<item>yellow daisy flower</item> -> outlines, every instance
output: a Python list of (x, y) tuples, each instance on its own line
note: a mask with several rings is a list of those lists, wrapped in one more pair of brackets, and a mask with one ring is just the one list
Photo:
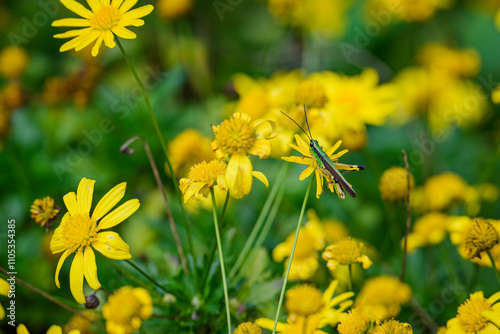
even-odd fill
[[(344, 199), (345, 195), (339, 183), (335, 181), (327, 171), (319, 165), (311, 152), (312, 147), (299, 136), (295, 135), (296, 142), (298, 146), (291, 144), (289, 144), (292, 148), (299, 152), (301, 156), (282, 157), (283, 160), (290, 162), (306, 165), (309, 166), (299, 175), (299, 180), (303, 180), (315, 172), (317, 188), (316, 197), (319, 198), (323, 192), (323, 177), (326, 181), (327, 185), (331, 192), (336, 191), (339, 198)], [(358, 165), (350, 165), (339, 163), (337, 162), (339, 158), (349, 151), (345, 149), (337, 153), (333, 153), (340, 147), (341, 143), (340, 139), (334, 146), (325, 151), (325, 153), (332, 161), (339, 170), (352, 171), (364, 170), (364, 166)]]
[(467, 334), (471, 333), (478, 334), (491, 334), (500, 333), (499, 325), (500, 327), (500, 303), (496, 303), (500, 300), (500, 292), (493, 294), (490, 298), (486, 299), (482, 291), (480, 291), (470, 294), (470, 298), (463, 303), (458, 309), (457, 316), (447, 322), (447, 334)]
[(75, 0), (60, 0), (64, 6), (83, 18), (69, 18), (57, 20), (52, 23), (52, 26), (59, 27), (82, 27), (82, 29), (71, 30), (64, 33), (54, 35), (55, 38), (74, 38), (62, 45), (59, 52), (64, 52), (73, 49), (78, 52), (95, 41), (92, 51), (92, 56), (96, 57), (103, 42), (110, 48), (115, 48), (114, 35), (127, 39), (136, 39), (136, 34), (126, 28), (126, 26), (140, 26), (144, 25), (144, 21), (140, 19), (152, 12), (154, 6), (148, 5), (130, 10), (139, 0), (87, 0), (90, 10)]
[(76, 253), (71, 266), (70, 275), (70, 289), (76, 301), (81, 304), (85, 304), (85, 297), (83, 293), (84, 277), (92, 289), (99, 289), (101, 285), (98, 280), (96, 263), (93, 248), (109, 258), (121, 260), (131, 258), (129, 247), (116, 232), (106, 231), (100, 231), (119, 224), (131, 215), (139, 208), (140, 204), (138, 199), (129, 200), (114, 210), (108, 213), (124, 196), (126, 185), (124, 181), (113, 188), (99, 201), (91, 216), (90, 214), (95, 180), (82, 178), (77, 189), (77, 193), (71, 192), (65, 195), (63, 199), (68, 211), (64, 216), (59, 226), (55, 231), (50, 244), (51, 250), (53, 254), (64, 252), (58, 262), (55, 275), (55, 283), (60, 289), (59, 276), (60, 270), (66, 258), (72, 253)]
[(335, 271), (338, 265), (351, 265), (355, 263), (359, 263), (363, 265), (363, 269), (367, 269), (371, 266), (372, 262), (369, 258), (365, 253), (363, 243), (360, 242), (350, 237), (347, 237), (327, 247), (325, 251), (323, 252), (322, 257), (327, 262), (327, 266), (331, 271)]
[(260, 334), (262, 333), (262, 329), (258, 326), (254, 324), (251, 322), (246, 322), (241, 324), (234, 330), (233, 334)]
[[(46, 334), (63, 334), (63, 331), (61, 327), (56, 325), (52, 325), (47, 331)], [(16, 333), (19, 334), (29, 334), (29, 332), (25, 325), (23, 324), (19, 324), (16, 329)], [(68, 332), (68, 334), (78, 334), (82, 333), (80, 331), (75, 329)]]
[(355, 308), (350, 310), (340, 323), (337, 328), (339, 334), (361, 334), (370, 333), (371, 328), (373, 327), (373, 323), (370, 316), (363, 313), (359, 308)]
[(255, 171), (249, 158), (248, 154), (259, 156), (259, 158), (264, 159), (268, 157), (271, 151), (271, 144), (269, 140), (276, 135), (275, 125), (274, 121), (266, 121), (271, 125), (273, 132), (263, 139), (260, 138), (259, 126), (266, 122), (262, 120), (258, 120), (251, 123), (250, 115), (235, 113), (228, 120), (224, 120), (219, 126), (212, 126), (215, 138), (211, 145), (213, 150), (216, 154), (217, 158), (223, 160), (229, 158), (225, 176), (228, 188), (232, 197), (237, 198), (241, 198), (250, 192), (252, 185), (252, 175), (264, 183), (267, 188), (268, 184), (267, 179), (263, 173)]
[(136, 288), (131, 286), (124, 286), (119, 289), (109, 297), (107, 303), (103, 305), (102, 312), (103, 316), (106, 321), (106, 329), (108, 333), (115, 334), (129, 334), (140, 329), (143, 320), (151, 318), (153, 305), (151, 297), (146, 289), (140, 287)]
[(410, 324), (391, 319), (392, 320), (387, 320), (382, 323), (377, 325), (375, 328), (374, 334), (413, 334), (413, 330)]
[(215, 183), (220, 190), (225, 190), (225, 182), (226, 165), (224, 162), (217, 160), (213, 160), (208, 163), (204, 161), (191, 167), (188, 178), (182, 178), (180, 181), (179, 187), (184, 196), (184, 204), (192, 197), (198, 200), (197, 196), (200, 192), (205, 197), (207, 197), (209, 193), (209, 189), (213, 187)]

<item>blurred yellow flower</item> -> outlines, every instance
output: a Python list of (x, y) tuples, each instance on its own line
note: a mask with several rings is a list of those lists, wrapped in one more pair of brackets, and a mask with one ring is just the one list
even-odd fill
[(262, 329), (258, 326), (251, 322), (247, 322), (240, 324), (233, 332), (233, 334), (260, 334), (262, 333)]
[(447, 9), (451, 3), (451, 0), (421, 0), (417, 1), (399, 0), (371, 0), (371, 5), (377, 10), (381, 10), (383, 9), (396, 16), (400, 19), (407, 22), (426, 21), (432, 18), (439, 9)]
[(107, 303), (103, 305), (102, 312), (103, 316), (106, 321), (106, 331), (111, 334), (129, 334), (140, 329), (143, 321), (151, 318), (153, 306), (152, 299), (148, 291), (144, 288), (128, 286), (123, 286), (112, 294), (108, 299)]
[(448, 223), (448, 216), (438, 212), (431, 212), (417, 219), (413, 225), (413, 229), (411, 233), (408, 234), (407, 247), (408, 252), (411, 252), (418, 248), (441, 243), (444, 239), (446, 235)]
[(375, 327), (374, 334), (413, 334), (413, 332), (412, 328), (410, 324), (397, 321), (398, 320), (390, 319), (392, 320), (387, 320), (379, 324)]
[[(345, 195), (339, 184), (335, 181), (329, 173), (325, 172), (325, 169), (318, 165), (316, 160), (311, 152), (313, 149), (310, 145), (303, 140), (298, 135), (294, 135), (298, 146), (292, 144), (288, 144), (302, 155), (300, 156), (282, 157), (283, 160), (294, 163), (309, 165), (299, 176), (299, 180), (303, 180), (308, 177), (314, 172), (315, 174), (317, 187), (316, 190), (316, 197), (319, 198), (323, 192), (323, 178), (324, 178), (328, 188), (332, 192), (336, 191), (339, 198), (344, 199)], [(341, 141), (337, 141), (336, 144), (324, 152), (331, 160), (339, 170), (356, 171), (364, 169), (364, 166), (342, 164), (338, 162), (338, 158), (339, 158), (349, 151), (347, 150), (343, 150), (337, 153), (333, 153), (341, 146)]]
[(423, 187), (415, 188), (411, 195), (412, 195), (412, 205), (418, 212), (433, 211), (440, 211), (449, 207), (456, 202), (466, 202), (473, 190), (459, 175), (451, 172), (447, 172), (430, 177), (427, 179)]
[(417, 55), (417, 60), (420, 65), (432, 71), (436, 71), (443, 75), (454, 77), (474, 77), (479, 73), (480, 67), (480, 60), (479, 55), (474, 49), (461, 50), (455, 49), (436, 43), (428, 43), (420, 48)]
[[(383, 200), (393, 201), (405, 199), (408, 193), (408, 180), (407, 171), (405, 168), (394, 166), (384, 171), (380, 178), (378, 187), (381, 194)], [(410, 191), (414, 188), (415, 182), (413, 175), (410, 172)]]
[(323, 231), (324, 239), (327, 244), (333, 243), (341, 239), (348, 237), (350, 233), (348, 229), (344, 224), (339, 221), (332, 219), (324, 219), (320, 220), (313, 208), (307, 211), (308, 222), (306, 224), (312, 225), (316, 229), (322, 229)]
[(79, 330), (81, 334), (94, 334), (95, 332), (93, 331), (94, 325), (86, 319), (94, 320), (97, 320), (100, 316), (96, 311), (92, 310), (82, 310), (81, 312), (87, 319), (83, 318), (83, 317), (77, 314), (73, 315), (66, 324), (63, 328), (63, 333), (67, 333), (73, 330)]
[[(350, 298), (354, 296), (354, 292), (346, 292), (334, 297), (333, 296), (338, 285), (338, 281), (332, 281), (322, 295), (320, 291), (309, 285), (305, 285), (290, 289), (292, 292), (287, 292), (285, 304), (288, 312), (293, 312), (288, 314), (288, 324), (278, 323), (277, 332), (282, 333), (312, 333), (316, 334), (323, 333), (320, 329), (328, 325), (335, 326), (342, 320), (345, 315), (345, 310), (353, 304)], [(273, 329), (274, 320), (261, 318), (255, 321), (256, 324), (264, 328)], [(308, 291), (312, 293), (309, 296)]]
[(10, 110), (14, 110), (19, 107), (22, 106), (26, 99), (26, 94), (21, 86), (20, 82), (12, 81), (2, 88), (0, 92), (0, 103)]
[(371, 266), (372, 262), (369, 258), (365, 253), (363, 243), (350, 237), (337, 241), (333, 244), (328, 246), (322, 254), (322, 258), (327, 262), (327, 266), (331, 271), (335, 271), (338, 265), (351, 265), (356, 263), (360, 263), (363, 267), (363, 269), (367, 269)]
[(65, 195), (63, 199), (68, 211), (63, 217), (61, 222), (54, 232), (50, 245), (52, 253), (64, 252), (58, 262), (55, 275), (55, 283), (60, 289), (59, 276), (60, 270), (66, 258), (72, 253), (76, 253), (71, 266), (70, 275), (70, 289), (76, 301), (81, 304), (85, 304), (85, 297), (83, 291), (84, 277), (92, 289), (99, 289), (101, 285), (98, 280), (96, 263), (93, 248), (109, 258), (122, 260), (131, 258), (129, 247), (116, 232), (106, 231), (100, 231), (117, 225), (134, 213), (140, 206), (138, 199), (129, 200), (114, 210), (108, 213), (124, 196), (126, 185), (124, 181), (113, 188), (99, 201), (91, 216), (90, 214), (95, 180), (82, 178), (77, 189), (77, 193), (71, 192)]
[(337, 329), (339, 334), (361, 334), (370, 333), (373, 326), (370, 315), (365, 314), (358, 308), (351, 309), (338, 326)]
[(481, 252), (488, 251), (499, 243), (499, 233), (492, 224), (486, 221), (475, 221), (469, 228), (466, 235), (465, 240), (465, 250), (466, 254), (473, 258), (477, 257), (481, 258)]
[(367, 279), (364, 284), (355, 301), (354, 306), (359, 308), (364, 314), (372, 316), (374, 321), (375, 319), (379, 321), (398, 316), (401, 310), (401, 305), (406, 303), (411, 299), (412, 293), (411, 289), (407, 284), (400, 282), (398, 278), (389, 276), (380, 276)]
[(234, 113), (228, 120), (224, 120), (219, 126), (212, 126), (215, 138), (211, 145), (212, 149), (216, 154), (217, 158), (223, 160), (229, 159), (225, 175), (226, 183), (232, 197), (237, 198), (241, 198), (249, 193), (251, 189), (253, 180), (252, 175), (268, 186), (268, 181), (264, 174), (253, 170), (252, 164), (247, 154), (255, 155), (262, 159), (267, 158), (271, 151), (271, 144), (269, 139), (276, 135), (275, 123), (267, 120), (273, 129), (271, 134), (262, 139), (259, 132), (259, 126), (266, 121), (258, 120), (250, 124), (251, 118), (245, 114)]
[(362, 130), (346, 129), (341, 133), (340, 138), (345, 148), (351, 151), (358, 151), (364, 148), (368, 141), (366, 130)]
[(42, 199), (36, 199), (31, 206), (30, 210), (31, 214), (31, 218), (34, 219), (37, 224), (40, 224), (40, 226), (49, 228), (52, 223), (56, 218), (60, 211), (59, 207), (54, 205), (54, 199), (49, 196), (47, 196)]
[(82, 18), (71, 18), (56, 20), (51, 25), (55, 27), (82, 27), (82, 29), (71, 30), (64, 33), (54, 35), (55, 38), (74, 38), (62, 45), (59, 52), (64, 52), (73, 49), (78, 52), (95, 41), (95, 44), (92, 49), (92, 55), (95, 57), (98, 53), (103, 41), (108, 48), (115, 48), (114, 35), (127, 39), (136, 39), (136, 34), (126, 28), (128, 26), (134, 26), (136, 27), (144, 25), (144, 21), (140, 19), (152, 12), (154, 6), (148, 5), (130, 10), (139, 0), (87, 0), (90, 10), (75, 0), (60, 0), (63, 5), (70, 10)]
[(451, 319), (447, 322), (447, 334), (467, 334), (471, 333), (478, 334), (491, 334), (500, 333), (500, 329), (498, 327), (500, 324), (500, 304), (496, 302), (500, 301), (500, 292), (493, 294), (490, 298), (486, 299), (482, 291), (478, 291), (469, 295), (471, 296), (458, 308), (456, 317)]
[(226, 172), (226, 165), (224, 162), (217, 160), (213, 160), (209, 162), (204, 161), (191, 167), (188, 177), (180, 180), (179, 187), (184, 196), (183, 198), (185, 203), (191, 198), (197, 199), (198, 193), (207, 198), (210, 191), (209, 189), (216, 185), (221, 191), (226, 189), (225, 183), (226, 184), (225, 176)]
[(168, 144), (168, 151), (171, 164), (176, 176), (184, 177), (189, 173), (189, 169), (194, 165), (202, 162), (203, 161), (209, 161), (214, 159), (215, 155), (211, 149), (210, 145), (211, 141), (208, 137), (204, 137), (200, 132), (194, 129), (186, 129), (171, 140)]
[(0, 75), (7, 79), (19, 79), (23, 74), (29, 63), (29, 56), (27, 52), (23, 49), (19, 47), (9, 46), (0, 51)]
[(193, 0), (159, 0), (156, 7), (158, 12), (161, 17), (168, 19), (174, 19), (185, 15), (192, 9), (193, 5)]
[[(63, 334), (62, 328), (61, 327), (56, 325), (52, 325), (47, 331), (46, 334)], [(17, 326), (16, 331), (17, 334), (29, 334), (29, 332), (25, 325), (21, 323)], [(68, 332), (67, 334), (80, 334), (80, 330), (75, 329)]]
[[(5, 279), (1, 278), (0, 278), (0, 295), (7, 296), (8, 296), (10, 289), (10, 285)], [(1, 304), (0, 305), (0, 320), (4, 319), (5, 317), (5, 310)]]

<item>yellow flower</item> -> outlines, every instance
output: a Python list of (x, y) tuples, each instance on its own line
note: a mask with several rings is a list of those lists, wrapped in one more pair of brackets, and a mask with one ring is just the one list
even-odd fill
[(377, 325), (375, 328), (374, 334), (413, 334), (412, 326), (407, 323), (403, 323), (393, 319), (389, 320), (387, 320), (382, 323)]
[(451, 1), (449, 0), (421, 0), (417, 1), (399, 0), (372, 0), (372, 4), (378, 8), (382, 8), (395, 14), (402, 20), (407, 22), (422, 21), (426, 21), (433, 17), (437, 10), (447, 8)]
[[(497, 85), (497, 86), (493, 91), (491, 94), (491, 98), (494, 104), (500, 104), (500, 85)], [(500, 14), (500, 9), (499, 12)]]
[(322, 298), (322, 294), (320, 290), (310, 284), (302, 284), (289, 289), (286, 293), (285, 297), (286, 299), (285, 305), (285, 309), (289, 316), (302, 316), (306, 317), (319, 312), (324, 307)]
[(262, 333), (262, 329), (256, 325), (251, 322), (246, 322), (241, 324), (234, 330), (233, 334), (260, 334)]
[[(295, 138), (298, 146), (291, 144), (289, 145), (301, 154), (301, 156), (282, 157), (283, 160), (290, 162), (307, 165), (309, 166), (299, 175), (299, 180), (303, 180), (315, 172), (317, 188), (316, 189), (316, 197), (319, 198), (323, 191), (323, 178), (325, 178), (327, 185), (331, 192), (334, 192), (334, 186), (339, 198), (345, 199), (345, 195), (343, 190), (340, 185), (333, 179), (331, 175), (318, 165), (316, 160), (311, 152), (313, 148), (296, 134)], [(342, 141), (338, 141), (335, 145), (324, 152), (332, 161), (339, 170), (355, 171), (364, 169), (364, 166), (343, 164), (337, 162), (339, 157), (343, 156), (348, 150), (343, 150), (337, 153), (333, 153), (340, 147)]]
[(119, 289), (109, 297), (107, 303), (103, 305), (102, 312), (103, 316), (106, 321), (106, 329), (109, 334), (129, 334), (140, 329), (143, 320), (147, 320), (151, 317), (153, 308), (152, 299), (147, 290), (139, 287), (135, 288), (131, 286), (124, 286)]
[(49, 196), (44, 197), (46, 198), (40, 199), (36, 199), (31, 206), (30, 210), (31, 214), (31, 218), (35, 220), (36, 223), (43, 227), (47, 226), (48, 229), (52, 223), (56, 218), (60, 211), (59, 207), (54, 205), (54, 199)]
[(213, 160), (208, 163), (204, 161), (191, 167), (188, 177), (180, 180), (179, 187), (184, 196), (184, 204), (192, 197), (196, 199), (200, 192), (204, 197), (208, 197), (209, 189), (213, 187), (215, 183), (220, 190), (225, 190), (226, 166), (224, 162), (217, 160)]
[[(62, 328), (60, 326), (54, 325), (47, 330), (46, 334), (63, 334)], [(19, 334), (29, 334), (29, 332), (24, 324), (19, 324), (17, 328), (16, 329), (16, 333)], [(76, 329), (68, 332), (67, 334), (80, 334), (80, 331)]]
[[(379, 181), (379, 190), (381, 194), (382, 199), (385, 200), (392, 201), (405, 199), (408, 193), (408, 182), (407, 171), (405, 168), (399, 167), (394, 166), (384, 171)], [(415, 183), (414, 177), (410, 173), (410, 191), (414, 187)]]
[(67, 333), (73, 330), (79, 330), (81, 334), (94, 334), (93, 328), (93, 324), (86, 319), (96, 320), (100, 317), (97, 312), (93, 310), (82, 310), (81, 313), (86, 317), (84, 318), (77, 314), (73, 315), (66, 324), (63, 328), (63, 333)]
[(209, 138), (205, 137), (198, 131), (194, 129), (187, 129), (170, 141), (168, 145), (168, 151), (171, 164), (176, 176), (181, 176), (183, 177), (187, 175), (190, 167), (203, 161), (209, 161), (214, 159), (215, 155), (210, 147), (211, 140)]
[[(324, 232), (320, 224), (314, 221), (308, 221), (300, 230), (295, 249), (288, 279), (294, 281), (306, 281), (313, 277), (319, 265), (318, 258), (319, 260), (318, 251), (324, 248)], [(273, 249), (272, 256), (274, 261), (281, 262), (286, 259), (287, 259), (284, 264), (285, 269), (288, 265), (288, 260), (292, 251), (293, 243), (295, 236), (295, 232), (289, 234), (285, 241), (279, 244)]]
[(192, 9), (193, 5), (193, 0), (159, 0), (157, 4), (157, 8), (159, 15), (167, 19), (174, 19), (185, 15)]
[(122, 222), (135, 212), (140, 206), (138, 199), (129, 200), (114, 210), (108, 213), (124, 196), (126, 185), (124, 181), (113, 188), (99, 201), (91, 216), (90, 214), (95, 180), (82, 178), (77, 189), (77, 193), (71, 192), (65, 195), (63, 199), (68, 211), (64, 216), (59, 226), (55, 231), (50, 244), (51, 250), (53, 254), (64, 252), (58, 262), (55, 275), (55, 283), (60, 289), (59, 276), (60, 270), (66, 258), (72, 253), (76, 253), (71, 266), (70, 275), (70, 289), (76, 301), (81, 304), (85, 304), (85, 297), (83, 291), (84, 277), (92, 289), (99, 289), (101, 285), (98, 280), (96, 263), (93, 248), (108, 258), (121, 260), (131, 258), (129, 247), (116, 232), (106, 231), (101, 230), (110, 228)]
[(26, 99), (26, 95), (20, 83), (15, 81), (13, 81), (8, 84), (4, 86), (0, 92), (0, 103), (4, 105), (8, 110), (14, 110), (19, 107), (22, 106)]
[(363, 268), (367, 269), (371, 266), (372, 262), (369, 258), (365, 253), (363, 243), (351, 238), (352, 237), (347, 237), (327, 247), (325, 251), (323, 252), (322, 257), (327, 262), (327, 266), (330, 270), (335, 271), (338, 265), (351, 265), (355, 263), (359, 263), (362, 264)]
[(480, 65), (480, 59), (478, 54), (474, 49), (464, 50), (460, 50), (449, 48), (443, 45), (435, 43), (428, 43), (422, 47), (418, 52), (417, 59), (420, 64), (432, 71), (438, 71), (442, 74), (454, 77), (474, 77), (479, 73)]
[(59, 27), (84, 27), (80, 29), (71, 30), (61, 34), (54, 35), (55, 38), (74, 38), (62, 45), (59, 52), (64, 52), (73, 49), (78, 52), (95, 41), (96, 42), (92, 49), (92, 55), (96, 57), (103, 42), (110, 48), (115, 48), (114, 35), (127, 39), (136, 39), (136, 34), (126, 28), (126, 26), (134, 26), (136, 27), (144, 25), (144, 21), (140, 19), (153, 11), (153, 5), (148, 5), (130, 10), (139, 0), (87, 0), (90, 10), (75, 0), (61, 0), (61, 3), (67, 8), (83, 18), (70, 18), (57, 20), (52, 23), (52, 26)]
[(339, 221), (332, 219), (324, 219), (320, 220), (313, 208), (307, 211), (308, 223), (307, 221), (306, 226), (315, 226), (315, 229), (323, 230), (324, 239), (327, 244), (330, 244), (336, 242), (341, 239), (348, 237), (350, 233), (348, 229), (344, 224)]
[(408, 252), (411, 252), (418, 248), (441, 243), (445, 239), (448, 223), (448, 216), (444, 214), (436, 212), (432, 212), (423, 216), (416, 220), (413, 226), (413, 231), (408, 235), (407, 246)]
[[(10, 289), (10, 285), (5, 279), (1, 278), (0, 278), (0, 295), (7, 296), (8, 296)], [(3, 320), (5, 317), (5, 310), (0, 303), (0, 320)]]
[(355, 306), (360, 308), (363, 313), (372, 316), (374, 320), (382, 320), (397, 316), (401, 310), (401, 305), (407, 302), (411, 299), (412, 292), (410, 287), (406, 284), (399, 281), (396, 277), (386, 276), (380, 276), (378, 277), (370, 278), (366, 280), (354, 303)]
[(486, 299), (482, 291), (479, 291), (469, 295), (471, 297), (463, 303), (458, 309), (457, 316), (447, 322), (447, 334), (467, 334), (471, 333), (478, 334), (489, 334), (500, 333), (500, 329), (496, 326), (500, 326), (500, 303), (497, 303), (500, 298), (500, 292), (493, 294), (490, 298)]
[[(320, 329), (326, 326), (335, 326), (342, 320), (345, 315), (345, 310), (352, 305), (352, 300), (348, 300), (355, 294), (352, 292), (347, 292), (334, 297), (333, 296), (338, 285), (338, 281), (332, 281), (322, 296), (318, 289), (312, 296), (306, 295), (307, 290), (316, 289), (310, 286), (303, 288), (296, 288), (291, 294), (287, 293), (287, 299), (284, 304), (287, 305), (287, 311), (296, 312), (288, 315), (287, 324), (282, 323), (278, 323), (277, 330), (278, 333), (312, 333), (316, 334), (323, 333)], [(273, 329), (274, 320), (261, 318), (256, 320), (256, 324), (264, 328)], [(288, 301), (291, 296), (292, 300)], [(308, 300), (304, 301), (305, 297)]]
[(10, 46), (3, 49), (0, 54), (0, 73), (4, 78), (11, 79), (19, 79), (22, 75), (27, 67), (29, 62), (29, 56), (25, 50), (18, 47)]
[(366, 131), (364, 130), (345, 129), (341, 134), (340, 138), (345, 147), (349, 150), (356, 151), (363, 149), (366, 145), (368, 140)]
[(369, 333), (373, 325), (371, 319), (369, 315), (365, 314), (358, 308), (354, 308), (347, 314), (337, 328), (339, 334), (362, 334)]
[(252, 175), (264, 183), (267, 188), (268, 184), (267, 179), (263, 173), (255, 171), (249, 158), (248, 154), (259, 156), (259, 158), (264, 159), (268, 157), (271, 151), (271, 144), (269, 139), (276, 134), (274, 122), (268, 121), (273, 129), (273, 133), (266, 138), (262, 139), (260, 137), (258, 127), (265, 122), (261, 120), (250, 123), (250, 115), (235, 113), (228, 120), (224, 120), (219, 126), (212, 126), (215, 138), (211, 145), (218, 159), (224, 160), (230, 157), (225, 176), (228, 188), (232, 197), (237, 198), (241, 198), (250, 192), (252, 185)]
[(484, 251), (488, 251), (499, 243), (499, 236), (498, 232), (492, 224), (488, 222), (484, 221), (475, 221), (469, 229), (465, 238), (465, 250), (468, 255), (472, 258), (478, 257), (481, 258), (480, 254)]

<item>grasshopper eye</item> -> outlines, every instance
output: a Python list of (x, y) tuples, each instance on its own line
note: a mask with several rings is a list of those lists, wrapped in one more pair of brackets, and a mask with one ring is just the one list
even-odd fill
[(310, 143), (310, 147), (314, 147), (314, 143), (311, 139)]

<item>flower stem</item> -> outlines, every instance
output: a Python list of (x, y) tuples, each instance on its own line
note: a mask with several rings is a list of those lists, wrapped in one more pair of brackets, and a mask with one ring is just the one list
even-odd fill
[(349, 291), (353, 291), (353, 285), (352, 280), (353, 282), (352, 269), (352, 264), (350, 264), (348, 265), (349, 279), (349, 286), (348, 284)]
[(222, 278), (223, 287), (224, 291), (225, 302), (227, 317), (228, 330), (228, 334), (232, 333), (231, 328), (231, 319), (230, 315), (229, 302), (227, 285), (224, 265), (224, 261), (221, 242), (219, 230), (219, 226), (218, 222), (216, 204), (214, 189), (210, 188), (212, 200), (212, 204), (214, 224), (217, 244), (219, 256), (220, 266)]
[(489, 250), (486, 250), (486, 252), (491, 262), (492, 266), (492, 267), (499, 282), (500, 284), (500, 274), (496, 266), (495, 261)]
[(116, 42), (132, 73), (139, 87), (143, 97), (148, 109), (155, 128), (156, 133), (158, 137), (164, 153), (166, 162), (171, 175), (174, 186), (176, 192), (183, 216), (187, 233), (190, 251), (194, 259), (195, 257), (193, 244), (189, 221), (183, 205), (178, 183), (168, 156), (167, 148), (152, 107), (143, 84), (142, 83), (137, 74), (118, 37), (117, 36)]
[(147, 279), (156, 286), (162, 290), (167, 293), (169, 293), (169, 291), (161, 285), (154, 279), (148, 274), (130, 260), (128, 259), (124, 261), (126, 262), (140, 273)]
[(40, 295), (55, 304), (79, 316), (100, 329), (105, 331), (105, 327), (101, 324), (87, 317), (79, 311), (73, 308), (54, 298), (48, 294), (42, 291), (28, 283), (22, 280), (16, 276), (10, 276), (6, 270), (2, 267), (0, 267), (0, 271), (9, 276), (14, 277), (16, 281), (23, 285), (27, 288)]
[(402, 150), (405, 166), (407, 174), (407, 185), (406, 208), (406, 225), (404, 243), (404, 251), (403, 255), (401, 273), (400, 277), (400, 281), (403, 282), (405, 277), (407, 260), (407, 245), (408, 237), (411, 226), (411, 220), (410, 197), (410, 173), (408, 159), (406, 152)]
[(312, 176), (306, 191), (297, 226), (294, 241), (291, 252), (288, 262), (287, 268), (281, 291), (276, 315), (272, 334), (275, 334), (282, 305), (289, 274), (297, 242), (300, 230), (302, 223), (305, 210), (309, 195), (314, 179)]

